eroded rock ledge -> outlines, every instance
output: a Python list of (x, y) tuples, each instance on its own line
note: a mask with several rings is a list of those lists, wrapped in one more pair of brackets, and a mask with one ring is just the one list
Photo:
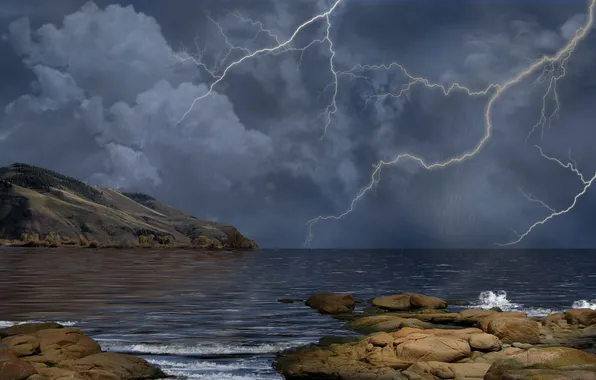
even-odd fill
[(325, 293), (312, 296), (308, 305), (326, 314), (336, 314), (336, 318), (347, 320), (346, 327), (364, 335), (352, 341), (313, 345), (283, 352), (276, 359), (274, 366), (287, 380), (309, 379), (326, 380), (390, 380), (483, 379), (487, 380), (556, 379), (596, 380), (596, 356), (589, 351), (596, 351), (596, 311), (588, 309), (574, 309), (540, 318), (529, 318), (525, 313), (478, 309), (466, 309), (455, 312), (449, 311), (447, 302), (437, 298), (411, 293), (375, 298), (369, 302), (374, 306), (359, 314), (351, 312), (354, 302), (351, 296), (344, 294), (336, 295)]
[(102, 352), (100, 345), (77, 329), (66, 328), (56, 323), (33, 323), (17, 325), (0, 330), (0, 380), (120, 380), (134, 380), (163, 378), (167, 377), (162, 371), (144, 360), (130, 355), (108, 352)]

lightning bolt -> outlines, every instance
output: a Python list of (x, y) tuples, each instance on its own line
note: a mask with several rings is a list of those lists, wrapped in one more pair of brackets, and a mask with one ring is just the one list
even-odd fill
[[(549, 126), (552, 119), (557, 116), (560, 109), (559, 99), (556, 90), (558, 81), (565, 76), (567, 63), (578, 43), (582, 41), (588, 34), (594, 23), (594, 9), (596, 5), (596, 0), (590, 0), (588, 8), (588, 17), (584, 26), (578, 29), (574, 37), (558, 51), (553, 55), (545, 56), (531, 64), (515, 76), (501, 84), (491, 84), (483, 90), (475, 91), (456, 82), (448, 87), (436, 83), (432, 83), (426, 78), (413, 76), (401, 65), (395, 62), (388, 65), (367, 66), (359, 65), (354, 69), (373, 69), (398, 67), (410, 81), (397, 93), (378, 94), (372, 97), (381, 98), (391, 97), (399, 98), (409, 91), (414, 84), (421, 84), (428, 88), (440, 88), (446, 97), (454, 90), (463, 90), (468, 96), (481, 96), (489, 94), (494, 89), (488, 100), (484, 114), (484, 135), (473, 149), (443, 161), (427, 162), (424, 158), (407, 153), (400, 154), (390, 161), (381, 160), (373, 166), (370, 182), (354, 197), (348, 209), (339, 215), (319, 216), (310, 220), (306, 223), (308, 231), (305, 247), (309, 246), (313, 238), (313, 226), (320, 221), (331, 220), (340, 220), (352, 212), (360, 200), (380, 181), (382, 169), (405, 160), (414, 161), (427, 170), (442, 168), (463, 162), (479, 153), (491, 137), (492, 126), (492, 114), (495, 103), (505, 92), (544, 67), (541, 77), (549, 77), (549, 85), (543, 100), (543, 106), (540, 120), (531, 130), (528, 137), (540, 126)], [(535, 223), (524, 233), (519, 235), (515, 241), (503, 245), (511, 245), (519, 243), (535, 228), (553, 218), (568, 212), (575, 206), (577, 199), (583, 195), (591, 185), (594, 178), (586, 182), (581, 176), (584, 186), (583, 191), (576, 195), (573, 202), (567, 209), (552, 213), (542, 220)], [(546, 117), (547, 100), (550, 94), (554, 97), (556, 106), (550, 116)], [(560, 74), (552, 74), (558, 62), (560, 70)]]
[[(260, 22), (234, 14), (230, 15), (258, 29), (253, 41), (263, 32), (273, 41), (271, 46), (254, 50), (232, 44), (219, 24), (208, 15), (209, 20), (217, 26), (228, 48), (222, 59), (216, 59), (213, 67), (209, 68), (203, 61), (204, 49), (197, 48), (198, 53), (195, 57), (187, 52), (173, 56), (179, 62), (192, 61), (210, 75), (212, 80), (204, 94), (194, 99), (188, 109), (177, 122), (182, 122), (199, 102), (212, 94), (215, 87), (227, 77), (231, 70), (249, 60), (268, 55), (276, 55), (288, 52), (300, 52), (299, 64), (305, 51), (316, 44), (327, 44), (329, 53), (329, 67), (333, 81), (324, 88), (323, 93), (332, 90), (331, 100), (317, 119), (324, 119), (323, 139), (338, 109), (337, 102), (340, 78), (344, 76), (370, 80), (364, 73), (368, 71), (397, 69), (405, 77), (406, 83), (396, 92), (371, 95), (366, 98), (366, 105), (373, 100), (381, 100), (389, 97), (399, 99), (417, 85), (430, 89), (440, 90), (445, 97), (456, 91), (461, 92), (470, 97), (488, 97), (483, 116), (484, 134), (472, 149), (442, 161), (429, 161), (422, 157), (407, 153), (401, 153), (391, 160), (381, 160), (374, 164), (369, 183), (361, 189), (352, 200), (348, 209), (339, 215), (319, 216), (307, 221), (308, 234), (305, 246), (309, 245), (313, 238), (313, 226), (319, 222), (329, 220), (340, 220), (352, 212), (356, 206), (374, 187), (380, 181), (383, 168), (408, 160), (416, 163), (424, 169), (431, 170), (443, 168), (461, 163), (477, 155), (490, 139), (493, 127), (492, 116), (495, 104), (508, 90), (524, 81), (543, 68), (542, 72), (536, 82), (541, 83), (548, 79), (548, 87), (543, 97), (541, 115), (539, 120), (529, 131), (526, 142), (539, 127), (543, 130), (551, 126), (552, 121), (559, 116), (560, 104), (557, 92), (557, 83), (567, 74), (567, 64), (577, 46), (588, 34), (594, 23), (594, 11), (596, 0), (589, 0), (587, 21), (564, 46), (553, 55), (544, 56), (530, 64), (513, 77), (501, 83), (490, 84), (482, 89), (472, 89), (458, 82), (447, 85), (432, 82), (427, 78), (411, 74), (404, 66), (396, 62), (378, 65), (357, 65), (348, 70), (342, 71), (337, 69), (334, 58), (336, 54), (331, 33), (332, 26), (331, 17), (344, 0), (335, 0), (328, 9), (305, 21), (295, 28), (289, 38), (283, 40)], [(560, 161), (546, 155), (540, 150), (541, 155), (547, 160), (554, 161), (577, 174), (584, 185), (583, 191), (576, 195), (573, 202), (567, 209), (556, 212), (543, 202), (522, 193), (530, 201), (539, 203), (551, 211), (550, 215), (532, 225), (514, 241), (503, 245), (517, 244), (535, 228), (553, 218), (568, 212), (575, 206), (578, 198), (585, 194), (594, 179), (586, 180), (573, 164), (564, 164)], [(313, 40), (301, 47), (293, 46), (298, 36), (304, 29), (318, 22), (324, 22), (325, 32), (321, 38)], [(555, 106), (549, 114), (548, 109), (549, 99), (553, 99)], [(233, 52), (237, 52), (242, 56), (232, 60)]]

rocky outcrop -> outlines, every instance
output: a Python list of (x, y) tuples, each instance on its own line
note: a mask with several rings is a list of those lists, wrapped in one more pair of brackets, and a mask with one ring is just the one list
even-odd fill
[[(483, 379), (487, 380), (506, 379), (596, 379), (596, 355), (577, 348), (589, 349), (596, 352), (596, 311), (581, 309), (552, 314), (543, 318), (530, 318), (521, 312), (501, 312), (496, 310), (470, 309), (453, 312), (431, 308), (443, 306), (436, 298), (416, 295), (415, 308), (412, 304), (414, 293), (375, 298), (370, 302), (376, 307), (367, 309), (363, 312), (345, 315), (340, 319), (349, 319), (345, 327), (367, 335), (357, 340), (330, 340), (324, 345), (313, 345), (281, 353), (275, 361), (275, 368), (287, 379), (348, 380), (387, 379), (396, 380)], [(332, 305), (343, 295), (328, 295), (318, 298), (322, 306), (324, 299)], [(330, 310), (345, 311), (339, 306), (329, 306)], [(419, 299), (431, 300), (423, 306)]]
[(348, 313), (353, 310), (355, 303), (354, 298), (349, 294), (338, 294), (326, 293), (318, 293), (308, 298), (306, 302), (306, 305), (324, 314), (335, 314)]
[(144, 360), (133, 356), (116, 353), (102, 352), (98, 343), (85, 335), (79, 329), (65, 328), (57, 324), (22, 324), (0, 330), (0, 364), (0, 380), (60, 380), (64, 379), (89, 380), (129, 380), (154, 379), (166, 377), (164, 373)]
[(429, 296), (413, 293), (406, 293), (404, 294), (400, 294), (388, 296), (378, 297), (371, 300), (371, 304), (376, 307), (387, 310), (397, 311), (402, 310), (406, 310), (422, 308), (433, 309), (442, 309), (447, 307), (447, 302), (436, 297)]

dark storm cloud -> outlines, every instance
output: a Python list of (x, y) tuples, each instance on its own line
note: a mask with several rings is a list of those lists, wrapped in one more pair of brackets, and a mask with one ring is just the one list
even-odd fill
[[(313, 122), (330, 101), (331, 91), (322, 92), (332, 81), (327, 46), (315, 45), (302, 56), (298, 51), (251, 60), (235, 68), (211, 96), (199, 102), (182, 122), (176, 123), (195, 99), (206, 91), (210, 76), (189, 62), (177, 64), (172, 55), (182, 56), (184, 49), (205, 49), (205, 62), (214, 68), (225, 52), (225, 40), (209, 17), (218, 21), (232, 42), (254, 50), (271, 42), (263, 32), (254, 40), (257, 29), (236, 16), (258, 20), (282, 40), (288, 38), (297, 25), (330, 5), (331, 1), (176, 1), (146, 1), (85, 3), (74, 0), (53, 8), (34, 1), (7, 1), (1, 9), (8, 39), (0, 47), (8, 58), (3, 65), (7, 85), (1, 94), (7, 107), (0, 121), (0, 164), (22, 161), (55, 169), (104, 186), (148, 192), (199, 217), (231, 222), (266, 247), (299, 246), (306, 233), (304, 222), (318, 215), (342, 214), (361, 187), (369, 183), (372, 163), (409, 151), (433, 161), (472, 149), (482, 136), (484, 99), (470, 99), (459, 93), (446, 99), (437, 91), (415, 88), (407, 98), (366, 103), (365, 96), (399, 89), (403, 81), (395, 70), (370, 73), (373, 82), (341, 77), (338, 108), (324, 140), (320, 140), (325, 119)], [(359, 203), (355, 211), (340, 222), (323, 222), (314, 226), (314, 247), (479, 246), (514, 239), (510, 229), (521, 231), (549, 212), (524, 198), (519, 188), (558, 209), (566, 207), (581, 187), (574, 174), (541, 157), (532, 145), (539, 141), (546, 153), (566, 160), (569, 148), (588, 177), (592, 152), (588, 145), (595, 81), (590, 76), (595, 40), (589, 37), (571, 58), (569, 78), (559, 86), (562, 104), (561, 119), (540, 139), (540, 131), (525, 145), (525, 136), (538, 119), (544, 86), (527, 81), (501, 97), (495, 109), (493, 139), (476, 158), (458, 166), (428, 172), (409, 161), (383, 171), (380, 183)], [(460, 81), (477, 89), (510, 77), (534, 59), (562, 47), (584, 21), (585, 1), (544, 6), (535, 2), (371, 2), (347, 0), (332, 18), (336, 67), (344, 71), (358, 64), (380, 64), (398, 60), (414, 73), (445, 83)], [(592, 221), (581, 208), (538, 229), (525, 243), (535, 245), (583, 246), (594, 243), (585, 227)], [(297, 46), (324, 35), (325, 23), (316, 23), (297, 38)]]

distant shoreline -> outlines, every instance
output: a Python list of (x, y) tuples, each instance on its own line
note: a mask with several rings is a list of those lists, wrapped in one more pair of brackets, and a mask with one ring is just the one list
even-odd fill
[(13, 248), (64, 248), (107, 249), (134, 249), (145, 250), (149, 249), (170, 250), (188, 250), (204, 252), (209, 251), (257, 251), (259, 248), (242, 248), (220, 247), (206, 247), (183, 244), (178, 245), (174, 244), (169, 245), (157, 244), (149, 245), (145, 244), (121, 243), (108, 244), (104, 245), (98, 244), (59, 244), (43, 241), (35, 242), (31, 241), (11, 240), (0, 239), (0, 248), (6, 247)]

